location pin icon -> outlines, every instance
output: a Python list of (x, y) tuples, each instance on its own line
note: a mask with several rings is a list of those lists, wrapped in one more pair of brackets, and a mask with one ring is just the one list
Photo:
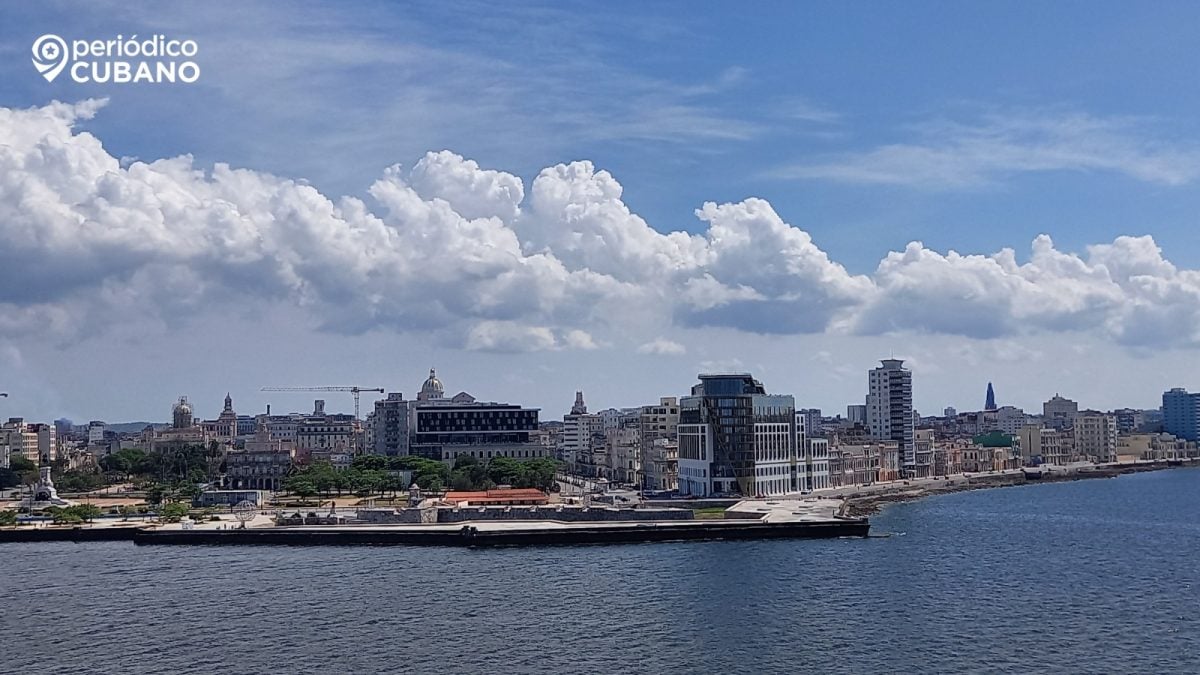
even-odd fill
[(47, 34), (40, 37), (34, 42), (32, 47), (33, 57), (32, 61), (36, 69), (48, 82), (53, 80), (60, 74), (67, 64), (68, 56), (67, 43), (61, 38), (52, 34)]

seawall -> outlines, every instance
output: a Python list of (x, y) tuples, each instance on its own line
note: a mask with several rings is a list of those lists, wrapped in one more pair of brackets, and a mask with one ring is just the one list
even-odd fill
[(715, 522), (612, 524), (600, 524), (585, 526), (482, 529), (469, 525), (458, 528), (433, 528), (425, 527), (391, 528), (353, 526), (300, 528), (260, 528), (225, 530), (145, 530), (137, 532), (132, 541), (140, 545), (274, 545), (297, 546), (400, 545), (473, 547), (630, 543), (673, 541), (861, 537), (868, 536), (869, 523), (866, 517), (825, 522), (755, 523), (719, 521)]
[(864, 517), (878, 513), (885, 504), (913, 501), (928, 496), (973, 490), (1017, 486), (1021, 485), (1107, 478), (1113, 478), (1126, 474), (1198, 466), (1194, 459), (1181, 462), (1175, 460), (1157, 462), (1147, 462), (1121, 465), (1117, 464), (1103, 465), (1077, 470), (1063, 470), (1047, 471), (1036, 469), (1027, 469), (1005, 473), (972, 474), (963, 481), (942, 484), (915, 486), (898, 485), (889, 490), (847, 497), (840, 514), (853, 517)]
[(60, 541), (77, 542), (112, 541), (134, 541), (134, 533), (140, 527), (44, 527), (22, 526), (24, 527), (0, 529), (0, 543), (34, 543)]

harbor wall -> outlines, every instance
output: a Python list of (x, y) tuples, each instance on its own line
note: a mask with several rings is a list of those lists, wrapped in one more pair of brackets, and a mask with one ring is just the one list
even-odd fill
[(373, 524), (459, 523), (474, 521), (543, 521), (548, 520), (566, 522), (676, 521), (694, 519), (691, 510), (654, 508), (642, 509), (595, 508), (557, 505), (552, 506), (464, 507), (456, 507), (397, 509), (361, 509), (357, 511), (357, 520)]
[(466, 525), (459, 529), (387, 529), (356, 527), (339, 527), (304, 529), (282, 528), (254, 528), (242, 530), (140, 530), (133, 539), (139, 545), (289, 545), (293, 546), (396, 545), (416, 545), (470, 547), (486, 547), (656, 542), (661, 541), (833, 538), (842, 537), (866, 537), (869, 532), (869, 524), (866, 518), (823, 522), (757, 523), (646, 523), (634, 526), (607, 524), (598, 524), (592, 527), (507, 529), (481, 531)]

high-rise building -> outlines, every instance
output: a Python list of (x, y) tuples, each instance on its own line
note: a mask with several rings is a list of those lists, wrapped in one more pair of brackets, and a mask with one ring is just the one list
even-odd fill
[(1190, 393), (1182, 388), (1173, 388), (1162, 395), (1163, 428), (1165, 432), (1188, 441), (1200, 441), (1200, 393)]
[(901, 473), (905, 476), (914, 476), (918, 474), (914, 439), (915, 427), (913, 415), (912, 372), (903, 367), (903, 360), (897, 359), (881, 360), (881, 366), (869, 371), (869, 392), (866, 398), (868, 426), (873, 437), (880, 440), (894, 440), (898, 445)]
[(768, 395), (761, 383), (748, 374), (701, 374), (690, 395), (680, 400), (679, 443), (679, 492), (686, 495), (705, 496), (714, 494), (769, 495), (782, 494), (797, 490), (794, 398), (790, 395)]
[(997, 406), (992, 382), (988, 382), (987, 387), (984, 410), (996, 410)]
[(372, 430), (370, 452), (380, 455), (396, 456), (409, 454), (409, 401), (404, 400), (402, 392), (387, 393), (386, 399), (378, 400), (374, 403), (374, 409), (371, 425)]

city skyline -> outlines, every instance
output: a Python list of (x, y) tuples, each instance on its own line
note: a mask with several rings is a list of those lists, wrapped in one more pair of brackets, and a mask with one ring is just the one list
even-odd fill
[[(990, 33), (1037, 48), (997, 63), (987, 38), (967, 46), (981, 24), (977, 13), (917, 8), (776, 7), (745, 16), (726, 8), (686, 18), (681, 5), (573, 13), (521, 5), (445, 15), (443, 8), (370, 5), (371, 29), (322, 7), (214, 4), (201, 11), (52, 4), (6, 7), (0, 27), (0, 169), (0, 390), (0, 415), (138, 420), (184, 392), (200, 403), (235, 390), (250, 410), (264, 406), (263, 385), (355, 383), (400, 391), (431, 365), (483, 397), (565, 412), (578, 388), (602, 405), (636, 405), (679, 393), (699, 371), (751, 371), (804, 406), (838, 411), (862, 398), (864, 371), (893, 353), (912, 367), (917, 410), (975, 409), (981, 382), (994, 381), (1000, 403), (1031, 409), (1057, 390), (1093, 408), (1154, 407), (1166, 388), (1198, 386), (1183, 368), (1200, 350), (1200, 247), (1193, 236), (1200, 168), (1197, 96), (1171, 84), (1188, 69), (1183, 35), (1158, 30), (1151, 50), (1140, 37), (1148, 23), (1188, 25), (1195, 9), (1175, 6), (1176, 21), (1097, 5), (1087, 19), (1106, 47), (1084, 59), (1050, 36), (1079, 17), (1063, 7), (1039, 11), (1036, 27), (1013, 11), (989, 16)], [(195, 85), (115, 86), (45, 80), (29, 63), (28, 46), (42, 33), (97, 37), (164, 32), (195, 38), (203, 75)], [(935, 15), (941, 41), (894, 53), (881, 14), (911, 27)], [(1161, 75), (1099, 82), (1087, 74), (1116, 62)], [(754, 48), (778, 30), (811, 37), (786, 42), (800, 52)]]
[[(279, 387), (274, 391), (239, 392), (227, 389), (215, 404), (186, 393), (176, 394), (161, 406), (165, 411), (185, 399), (197, 419), (214, 419), (231, 404), (238, 414), (252, 416), (267, 414), (309, 414), (316, 402), (322, 403), (321, 410), (334, 414), (351, 414), (355, 408), (349, 385), (300, 386)], [(477, 389), (469, 386), (446, 389), (447, 399), (458, 393), (466, 393), (479, 400), (505, 404), (519, 404), (541, 411), (541, 421), (558, 421), (578, 406), (580, 396), (586, 397), (591, 410), (626, 410), (654, 404), (655, 400), (639, 401), (603, 401), (597, 406), (588, 389), (578, 388), (571, 392), (572, 400), (566, 404), (547, 407), (505, 397), (475, 396)], [(1061, 398), (1071, 401), (1080, 410), (1162, 410), (1162, 396), (1174, 389), (1186, 389), (1186, 387), (1171, 387), (1160, 392), (1157, 404), (1144, 406), (1131, 405), (1101, 406), (1087, 405), (1057, 391), (1030, 405), (1022, 405), (997, 397), (997, 408), (1016, 408), (1031, 416), (1038, 416), (1045, 401)], [(92, 415), (75, 416), (61, 415), (42, 418), (0, 410), (0, 419), (16, 417), (31, 421), (57, 421), (65, 419), (76, 425), (85, 425), (94, 420), (112, 424), (143, 422), (166, 425), (171, 423), (170, 414), (160, 418), (161, 412), (126, 418), (102, 418)], [(848, 415), (848, 407), (869, 408), (873, 375), (881, 369), (876, 365), (864, 373), (863, 397), (832, 407), (809, 405), (796, 396), (796, 411), (818, 410), (824, 417), (855, 419), (853, 414)], [(360, 418), (365, 420), (376, 402), (392, 401), (396, 395), (403, 395), (403, 401), (417, 401), (423, 386), (418, 384), (408, 388), (381, 387), (386, 393), (377, 393), (367, 385), (353, 385), (363, 387)], [(950, 406), (935, 410), (912, 407), (922, 417), (944, 417), (945, 410), (954, 410), (958, 413), (976, 413), (992, 410), (985, 405)], [(758, 378), (758, 373), (745, 370), (712, 370), (698, 373), (692, 378), (719, 375), (752, 376)], [(661, 396), (678, 398), (689, 395), (691, 385), (677, 391), (663, 392)], [(878, 359), (877, 364), (887, 364), (905, 360), (894, 358)], [(258, 407), (246, 407), (245, 400), (258, 401)], [(795, 395), (785, 387), (771, 391)], [(431, 378), (436, 368), (425, 372)], [(989, 381), (985, 384), (990, 391), (993, 383)], [(910, 372), (906, 363), (903, 371)]]

